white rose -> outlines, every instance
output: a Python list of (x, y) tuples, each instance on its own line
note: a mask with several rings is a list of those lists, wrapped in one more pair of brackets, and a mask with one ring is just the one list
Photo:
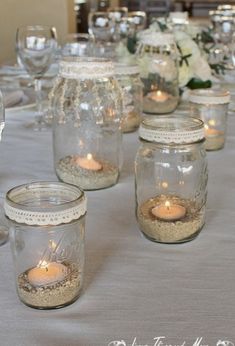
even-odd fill
[(195, 61), (192, 66), (194, 73), (195, 77), (196, 77), (204, 81), (209, 80), (212, 78), (211, 71), (210, 67), (207, 61), (201, 57)]
[(184, 63), (179, 69), (179, 86), (182, 87), (186, 85), (194, 76), (193, 69), (192, 71), (191, 67)]
[(186, 56), (190, 55), (187, 59), (189, 63), (190, 64), (197, 60), (201, 55), (200, 49), (199, 48), (195, 42), (187, 36), (185, 39), (183, 39), (177, 40), (177, 43), (180, 48), (181, 52), (180, 52), (182, 56)]

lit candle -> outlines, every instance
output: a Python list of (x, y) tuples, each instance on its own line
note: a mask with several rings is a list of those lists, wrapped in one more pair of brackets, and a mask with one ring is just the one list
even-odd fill
[(186, 208), (180, 205), (176, 204), (172, 204), (168, 201), (164, 202), (166, 203), (157, 206), (153, 208), (152, 209), (151, 211), (153, 215), (162, 220), (167, 221), (176, 221), (181, 219), (185, 216), (186, 212)]
[(88, 170), (97, 171), (102, 169), (102, 164), (94, 159), (92, 155), (93, 154), (88, 153), (86, 157), (77, 157), (75, 160), (76, 164), (80, 166), (80, 167)]
[(46, 286), (54, 284), (60, 282), (64, 280), (67, 274), (67, 267), (64, 265), (60, 263), (54, 262), (48, 263), (44, 261), (36, 267), (29, 270), (28, 275), (28, 281), (34, 286)]
[(150, 92), (147, 97), (154, 101), (159, 102), (164, 102), (168, 100), (169, 98), (169, 94), (165, 92), (158, 90), (156, 91)]
[(221, 135), (221, 131), (218, 130), (214, 128), (212, 128), (205, 124), (204, 126), (205, 130), (206, 137), (213, 137)]

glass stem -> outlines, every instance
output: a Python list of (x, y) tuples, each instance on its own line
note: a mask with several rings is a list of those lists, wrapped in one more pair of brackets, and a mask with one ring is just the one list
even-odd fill
[(42, 87), (41, 80), (42, 79), (35, 79), (34, 83), (36, 98), (36, 116), (39, 121), (42, 120), (43, 115), (42, 100), (41, 85)]

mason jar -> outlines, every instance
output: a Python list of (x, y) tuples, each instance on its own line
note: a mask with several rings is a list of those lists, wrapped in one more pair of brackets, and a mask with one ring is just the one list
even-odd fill
[(83, 192), (75, 186), (70, 185), (58, 182), (35, 182), (16, 187), (7, 192), (4, 208), (6, 216), (10, 219), (10, 238), (11, 246), (14, 262), (17, 292), (21, 301), (31, 307), (39, 309), (45, 309), (60, 308), (74, 302), (78, 297), (81, 291), (83, 279), (84, 263), (84, 241), (86, 206), (86, 198)]
[(139, 132), (141, 144), (136, 156), (135, 165), (136, 209), (136, 216), (141, 231), (145, 237), (153, 241), (163, 243), (180, 243), (192, 240), (200, 233), (205, 221), (205, 212), (207, 192), (207, 165), (206, 154), (204, 146), (204, 131), (203, 122), (199, 119), (187, 117), (181, 117), (165, 116), (157, 118), (149, 116), (142, 121)]
[(137, 57), (140, 68), (140, 73), (141, 79), (144, 85), (143, 98), (143, 111), (146, 113), (161, 114), (173, 112), (177, 107), (179, 100), (178, 71), (178, 54), (173, 35), (169, 33), (155, 32), (150, 33), (143, 33), (140, 37), (139, 45), (137, 49)]
[(121, 128), (124, 133), (128, 132), (132, 132), (136, 130), (139, 126), (141, 119), (142, 112), (142, 108), (143, 96), (142, 98), (143, 90), (143, 85), (140, 79), (139, 70), (138, 65), (130, 65), (119, 63), (115, 64), (115, 74), (120, 86), (121, 86), (123, 94), (123, 114), (121, 122)]
[(107, 60), (94, 58), (71, 58), (60, 61), (59, 75), (52, 90), (50, 97), (50, 106), (53, 117), (53, 136), (54, 158), (55, 171), (59, 179), (65, 182), (76, 185), (86, 190), (93, 190), (109, 187), (117, 183), (122, 163), (122, 135), (120, 125), (122, 114), (122, 92), (117, 81), (114, 77), (114, 67), (112, 62)]
[(206, 141), (205, 145), (207, 151), (218, 150), (224, 147), (226, 135), (226, 129), (228, 108), (230, 100), (230, 95), (229, 91), (224, 90), (220, 89), (198, 89), (191, 91), (189, 96), (190, 106), (190, 112), (193, 117), (197, 117), (202, 119), (204, 123)]

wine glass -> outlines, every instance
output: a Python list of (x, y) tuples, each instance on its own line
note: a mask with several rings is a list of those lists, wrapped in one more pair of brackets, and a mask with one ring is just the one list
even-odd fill
[[(5, 126), (5, 114), (3, 102), (3, 99), (1, 91), (0, 92), (0, 142), (2, 137), (2, 132)], [(2, 222), (1, 220), (0, 227), (0, 245), (4, 244), (8, 239), (8, 230), (6, 226), (2, 224)], [(2, 218), (2, 205), (1, 207), (0, 214), (0, 218)], [(4, 197), (1, 193), (0, 195), (0, 199)]]
[(130, 18), (134, 24), (135, 28), (135, 32), (138, 32), (145, 29), (147, 21), (147, 17), (145, 12), (143, 11), (131, 11), (133, 12), (128, 12), (128, 18)]
[(88, 17), (89, 27), (89, 33), (93, 35), (94, 36), (96, 41), (101, 42), (108, 42), (112, 41), (113, 37), (115, 34), (115, 23), (114, 19), (110, 16), (108, 12), (90, 12)]
[(94, 43), (94, 39), (93, 35), (86, 33), (77, 33), (75, 34), (69, 34), (66, 39), (66, 43), (63, 46), (61, 52), (62, 57), (69, 56), (79, 56), (77, 57), (86, 56), (92, 56), (93, 54)]
[(16, 51), (19, 58), (24, 67), (28, 73), (34, 80), (35, 91), (36, 97), (36, 109), (35, 122), (28, 127), (33, 127), (33, 129), (39, 131), (45, 129), (50, 125), (46, 121), (43, 112), (42, 102), (41, 83), (42, 78), (49, 68), (55, 57), (57, 48), (57, 37), (56, 30), (54, 27), (39, 25), (31, 26), (21, 27), (17, 29), (16, 38)]

